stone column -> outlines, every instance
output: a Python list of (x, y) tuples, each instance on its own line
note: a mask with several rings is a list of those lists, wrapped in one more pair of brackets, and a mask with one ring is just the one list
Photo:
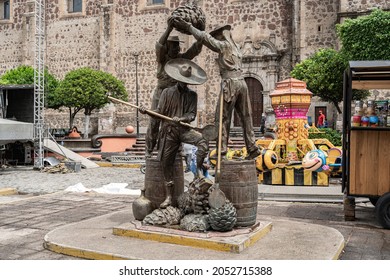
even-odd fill
[(25, 38), (23, 44), (24, 42), (23, 48), (22, 63), (25, 65), (33, 65), (34, 57), (34, 50), (35, 34), (34, 11), (35, 7), (33, 1), (31, 1), (26, 3), (26, 13), (23, 14), (23, 38)]
[[(100, 34), (100, 53), (99, 58), (100, 70), (106, 72), (110, 73), (114, 73), (114, 58), (115, 50), (114, 52), (115, 40), (115, 30), (114, 9), (114, 5), (111, 0), (106, 3), (101, 5), (99, 36)], [(98, 134), (114, 134), (116, 129), (116, 110), (115, 106), (111, 103), (110, 103), (99, 111), (98, 126)]]
[(98, 134), (114, 134), (116, 129), (116, 117), (115, 119), (116, 113), (116, 109), (114, 104), (112, 103), (108, 103), (104, 108), (99, 111), (98, 126)]
[(301, 30), (300, 25), (300, 0), (294, 0), (292, 6), (293, 4), (292, 10), (293, 8), (292, 27), (293, 32), (292, 37), (292, 62), (293, 66), (300, 61), (300, 34)]
[(271, 100), (269, 96), (269, 93), (273, 91), (275, 88), (275, 86), (278, 81), (278, 67), (277, 56), (275, 55), (271, 55), (267, 56), (267, 64), (268, 62), (267, 69), (267, 91), (264, 91), (263, 93), (264, 111), (266, 112), (273, 111), (271, 104)]
[(100, 70), (110, 73), (114, 73), (114, 50), (113, 45), (114, 47), (116, 43), (115, 36), (115, 31), (114, 8), (114, 4), (101, 4), (100, 25)]

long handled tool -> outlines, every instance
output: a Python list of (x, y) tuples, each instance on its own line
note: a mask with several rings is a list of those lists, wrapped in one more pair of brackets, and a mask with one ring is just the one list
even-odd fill
[[(215, 126), (211, 124), (207, 125), (202, 128), (197, 127), (181, 121), (180, 120), (179, 124), (186, 127), (191, 128), (200, 132), (205, 139), (210, 141), (216, 139), (216, 131)], [(150, 115), (152, 115), (161, 119), (167, 120), (169, 121), (173, 121), (173, 119), (169, 117), (150, 110), (144, 110)], [(140, 109), (140, 107), (136, 105), (127, 102), (110, 96), (108, 96), (109, 99), (113, 101), (127, 105), (135, 108)]]
[(221, 158), (222, 138), (222, 128), (223, 106), (223, 92), (221, 92), (220, 104), (219, 121), (218, 140), (218, 144), (217, 167), (215, 179), (215, 184), (211, 187), (212, 191), (209, 196), (209, 203), (210, 207), (215, 208), (219, 208), (223, 206), (226, 202), (226, 197), (224, 193), (220, 190), (219, 186), (221, 162)]

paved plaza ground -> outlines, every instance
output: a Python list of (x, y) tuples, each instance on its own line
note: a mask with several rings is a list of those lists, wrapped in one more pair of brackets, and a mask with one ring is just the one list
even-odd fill
[[(57, 259), (61, 260), (78, 259), (73, 257), (55, 253), (43, 248), (43, 238), (50, 231), (64, 225), (85, 220), (114, 212), (128, 209), (130, 214), (131, 204), (138, 195), (118, 194), (108, 194), (92, 192), (63, 192), (68, 187), (81, 182), (86, 188), (98, 188), (111, 183), (128, 183), (128, 189), (138, 190), (143, 184), (144, 176), (137, 168), (116, 168), (104, 167), (92, 169), (84, 169), (79, 173), (57, 174), (44, 173), (25, 167), (20, 167), (11, 169), (1, 169), (0, 174), (0, 188), (14, 188), (23, 195), (11, 195), (0, 197), (0, 260), (38, 260)], [(356, 221), (344, 221), (343, 206), (340, 202), (325, 203), (316, 201), (315, 197), (311, 196), (307, 202), (289, 201), (259, 200), (258, 207), (258, 220), (287, 220), (322, 225), (336, 229), (344, 236), (346, 245), (339, 259), (346, 260), (390, 260), (390, 231), (382, 229), (376, 221), (374, 207), (368, 202), (364, 200), (356, 204)], [(129, 220), (133, 218), (129, 215)]]

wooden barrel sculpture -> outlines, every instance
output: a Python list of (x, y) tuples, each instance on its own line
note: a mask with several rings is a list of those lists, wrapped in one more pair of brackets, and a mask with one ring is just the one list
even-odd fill
[(235, 227), (245, 227), (254, 225), (256, 223), (258, 195), (258, 185), (255, 162), (254, 160), (244, 160), (242, 161), (222, 161), (221, 166), (220, 189), (224, 192), (226, 196), (233, 204), (237, 211), (237, 221)]
[[(145, 197), (151, 201), (153, 209), (157, 209), (160, 205), (165, 199), (165, 182), (163, 173), (160, 161), (154, 158), (149, 158), (151, 159), (146, 159), (145, 183)], [(174, 190), (172, 200), (172, 206), (177, 207), (177, 199), (184, 191), (184, 181), (183, 162), (181, 158), (177, 157), (174, 164)]]

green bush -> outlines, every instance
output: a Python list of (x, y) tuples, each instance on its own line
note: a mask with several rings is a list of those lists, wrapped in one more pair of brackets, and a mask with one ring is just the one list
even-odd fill
[(122, 100), (127, 100), (128, 95), (123, 82), (115, 77), (111, 74), (98, 70), (87, 67), (82, 67), (68, 72), (58, 86), (53, 94), (47, 96), (48, 103), (50, 108), (57, 109), (61, 107), (65, 107), (69, 109), (69, 127), (72, 128), (75, 116), (79, 111), (84, 110), (84, 115), (86, 116), (84, 137), (88, 137), (89, 117), (94, 110), (103, 108), (109, 101), (107, 94)]
[(315, 133), (315, 130), (313, 129), (309, 129), (309, 139), (327, 139), (335, 146), (342, 146), (341, 133), (336, 130), (329, 128), (319, 128), (319, 131), (325, 133)]
[[(7, 71), (0, 77), (0, 85), (29, 85), (34, 84), (34, 67), (26, 65), (22, 65)], [(44, 71), (45, 83), (45, 90), (44, 88), (45, 93), (50, 93), (54, 91), (58, 85), (57, 79), (45, 69)]]

